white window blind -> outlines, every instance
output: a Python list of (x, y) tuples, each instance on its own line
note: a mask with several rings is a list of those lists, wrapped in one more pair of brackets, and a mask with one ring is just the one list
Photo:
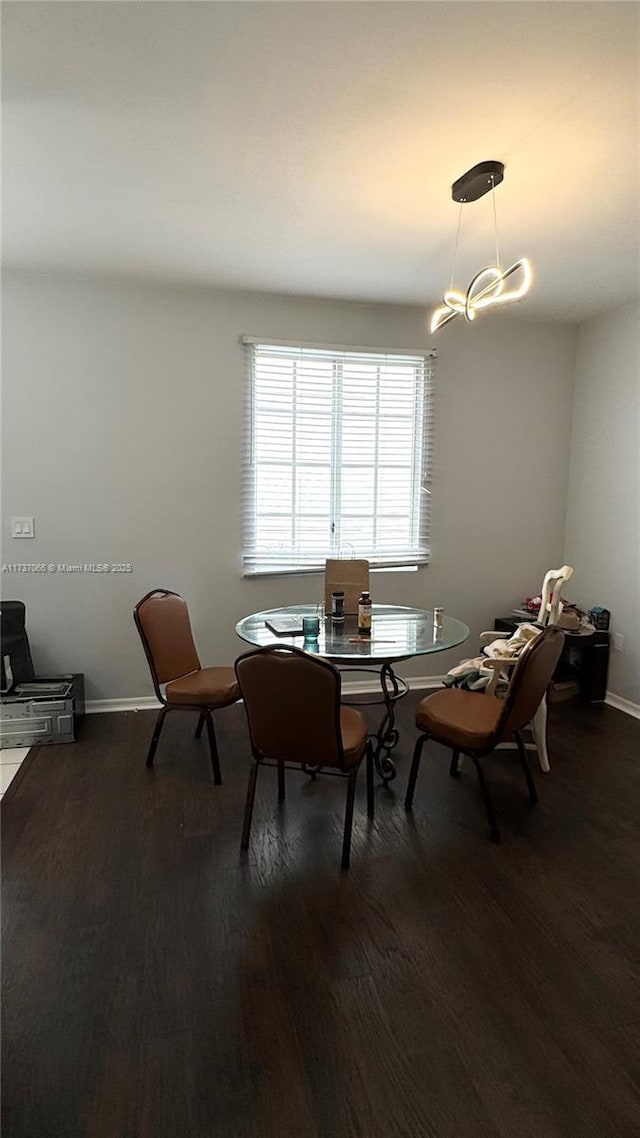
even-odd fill
[(429, 495), (433, 407), (433, 354), (356, 350), (245, 341), (248, 397), (244, 469), (243, 565), (245, 575), (321, 570), (327, 557), (352, 556), (368, 558), (372, 566), (399, 566), (429, 561)]

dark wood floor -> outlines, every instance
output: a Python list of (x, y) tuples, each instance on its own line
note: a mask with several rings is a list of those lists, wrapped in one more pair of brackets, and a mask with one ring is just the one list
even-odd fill
[(503, 845), (490, 844), (472, 770), (456, 783), (448, 777), (448, 756), (436, 746), (427, 750), (412, 818), (402, 808), (412, 739), (411, 696), (402, 708), (401, 772), (390, 790), (377, 789), (375, 824), (365, 821), (363, 777), (356, 809), (351, 872), (339, 873), (344, 791), (342, 780), (288, 775), (288, 801), (278, 809), (274, 771), (265, 772), (257, 797), (252, 849), (244, 861), (238, 851), (248, 752), (240, 707), (217, 716), (225, 783), (213, 788), (205, 738), (195, 742), (189, 715), (170, 716), (153, 773), (143, 766), (153, 713), (92, 716), (86, 720), (79, 743), (33, 751), (2, 801), (4, 857), (4, 1138), (505, 1138), (630, 1138), (640, 1133), (638, 959), (640, 764), (640, 723), (608, 707), (565, 704), (553, 709), (550, 729), (553, 773), (537, 777), (541, 804), (530, 809), (515, 761), (503, 751), (488, 766), (502, 825)]

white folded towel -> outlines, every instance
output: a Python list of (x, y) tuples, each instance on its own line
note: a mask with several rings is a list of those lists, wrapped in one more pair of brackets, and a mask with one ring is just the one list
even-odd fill
[(509, 639), (499, 638), (486, 645), (481, 656), (464, 660), (450, 669), (444, 678), (444, 682), (447, 687), (457, 686), (470, 690), (480, 691), (487, 687), (493, 674), (493, 669), (487, 665), (487, 658), (511, 660), (515, 660), (527, 644), (541, 633), (542, 627), (526, 622), (518, 626), (514, 634)]

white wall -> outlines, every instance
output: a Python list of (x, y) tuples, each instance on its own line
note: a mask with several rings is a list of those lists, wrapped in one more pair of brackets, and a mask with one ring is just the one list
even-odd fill
[[(237, 619), (262, 608), (320, 598), (320, 576), (246, 580), (240, 575), (240, 457), (244, 380), (241, 334), (353, 345), (419, 348), (427, 343), (424, 309), (314, 301), (282, 296), (160, 287), (18, 273), (6, 274), (4, 286), (4, 467), (3, 562), (133, 562), (133, 575), (3, 575), (4, 597), (25, 600), (33, 653), (38, 671), (85, 671), (89, 698), (141, 696), (153, 690), (130, 614), (134, 604), (150, 587), (174, 587), (188, 598), (203, 662), (231, 662), (243, 647), (233, 632)], [(475, 635), (526, 593), (538, 589), (545, 569), (562, 562), (576, 329), (523, 322), (495, 312), (472, 327), (453, 326), (438, 337), (432, 565), (415, 573), (376, 575), (374, 601), (443, 607), (469, 624)], [(406, 674), (440, 674), (465, 651), (476, 651), (475, 637), (465, 648), (402, 666)], [(35, 515), (36, 540), (20, 541), (8, 538), (10, 515)], [(582, 594), (579, 567), (575, 585)]]
[(624, 635), (624, 653), (611, 653), (608, 689), (621, 698), (640, 704), (640, 306), (634, 303), (581, 325), (578, 335), (571, 459), (566, 528), (566, 560), (574, 566), (581, 596), (587, 605), (600, 604), (612, 610), (611, 632)]

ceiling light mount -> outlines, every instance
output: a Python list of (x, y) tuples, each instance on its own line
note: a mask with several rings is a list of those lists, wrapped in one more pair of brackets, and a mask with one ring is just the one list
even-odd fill
[[(506, 269), (502, 269), (499, 252), (495, 195), (492, 196), (495, 243), (495, 263), (488, 265), (475, 274), (465, 294), (453, 286), (462, 215), (462, 205), (476, 201), (497, 187), (504, 179), (504, 164), (496, 160), (489, 160), (477, 164), (458, 178), (451, 187), (452, 199), (460, 204), (458, 223), (450, 287), (444, 294), (441, 306), (431, 316), (430, 331), (434, 333), (459, 315), (463, 315), (469, 324), (473, 321), (477, 312), (496, 304), (502, 304), (514, 301), (525, 295), (530, 286), (532, 278), (531, 264), (523, 257)], [(505, 287), (506, 279), (519, 274), (519, 283), (509, 289)]]
[(459, 203), (466, 203), (475, 201), (489, 192), (502, 182), (504, 177), (504, 163), (494, 160), (489, 160), (477, 164), (462, 175), (454, 182), (451, 188), (452, 199)]

